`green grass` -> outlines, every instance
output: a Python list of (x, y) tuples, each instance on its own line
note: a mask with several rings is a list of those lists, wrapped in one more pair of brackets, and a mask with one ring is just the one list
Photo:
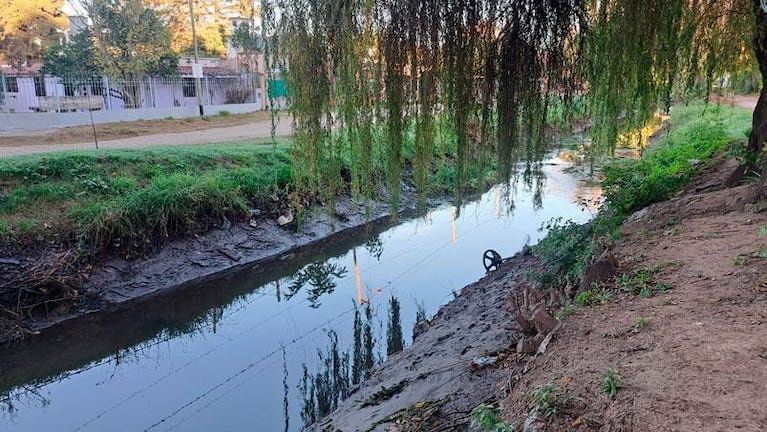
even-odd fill
[[(684, 187), (693, 175), (709, 165), (714, 155), (723, 151), (733, 142), (744, 139), (744, 135), (750, 128), (751, 114), (746, 110), (719, 105), (693, 105), (676, 107), (671, 111), (670, 130), (638, 160), (619, 160), (605, 165), (602, 169), (604, 180), (602, 184), (604, 191), (606, 208), (617, 223), (622, 222), (630, 213), (653, 203), (665, 200)], [(701, 161), (696, 165), (690, 161)]]
[(225, 215), (245, 214), (253, 205), (268, 201), (275, 192), (289, 187), (292, 182), (292, 166), (286, 145), (260, 146), (248, 143), (224, 144), (159, 148), (148, 150), (130, 150), (65, 152), (3, 159), (0, 163), (0, 215), (2, 236), (14, 240), (57, 233), (59, 238), (76, 240), (84, 245), (99, 249), (111, 244), (168, 237), (189, 233), (203, 221), (221, 221)]

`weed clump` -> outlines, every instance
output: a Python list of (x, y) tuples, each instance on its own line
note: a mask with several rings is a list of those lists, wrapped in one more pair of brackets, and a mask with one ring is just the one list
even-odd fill
[(602, 392), (606, 394), (609, 398), (613, 398), (617, 395), (618, 391), (624, 387), (621, 376), (616, 370), (612, 368), (608, 368), (605, 372), (603, 376), (603, 381)]
[(550, 417), (566, 406), (572, 398), (572, 396), (569, 391), (553, 383), (547, 383), (537, 387), (529, 394), (530, 400), (530, 411), (541, 414), (546, 417)]

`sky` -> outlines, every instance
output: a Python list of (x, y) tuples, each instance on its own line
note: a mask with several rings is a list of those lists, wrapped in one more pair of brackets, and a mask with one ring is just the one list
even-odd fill
[(75, 7), (70, 0), (66, 0), (64, 6), (61, 10), (69, 16), (73, 16), (82, 15), (82, 8), (80, 7)]

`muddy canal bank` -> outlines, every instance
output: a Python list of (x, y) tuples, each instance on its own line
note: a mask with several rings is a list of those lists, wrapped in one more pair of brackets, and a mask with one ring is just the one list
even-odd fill
[(480, 403), (502, 398), (506, 389), (500, 384), (509, 372), (499, 367), (513, 354), (513, 348), (521, 335), (508, 307), (509, 296), (512, 292), (523, 289), (530, 284), (525, 275), (536, 266), (536, 258), (520, 252), (494, 272), (458, 291), (455, 298), (441, 308), (409, 348), (388, 358), (361, 387), (352, 389), (351, 394), (331, 415), (312, 426), (311, 431), (392, 431), (393, 425), (415, 420), (427, 430), (467, 430), (469, 412)]
[[(17, 321), (0, 333), (0, 344), (21, 338), (28, 339), (40, 338), (40, 333), (71, 320), (80, 319), (86, 315), (99, 314), (95, 319), (100, 320), (109, 315), (130, 315), (134, 313), (152, 320), (151, 310), (164, 307), (164, 301), (153, 305), (154, 298), (167, 296), (190, 297), (226, 295), (226, 291), (219, 293), (217, 288), (204, 291), (205, 282), (212, 280), (225, 281), (231, 278), (249, 278), (254, 273), (265, 273), (271, 276), (293, 271), (309, 259), (320, 257), (341, 245), (347, 248), (350, 241), (380, 232), (395, 223), (391, 215), (389, 206), (381, 202), (362, 204), (347, 197), (339, 198), (333, 218), (324, 207), (315, 208), (302, 222), (300, 229), (295, 221), (283, 226), (275, 219), (260, 215), (256, 209), (253, 217), (248, 223), (231, 223), (226, 220), (217, 228), (194, 237), (174, 240), (153, 254), (142, 259), (106, 258), (89, 266), (70, 279), (66, 288), (77, 294), (60, 297), (51, 292), (50, 306), (39, 307), (27, 315), (17, 315)], [(0, 284), (9, 286), (22, 283), (24, 273), (35, 267), (44, 258), (32, 251), (0, 261)], [(405, 208), (400, 217), (407, 217), (415, 214), (411, 205), (414, 199), (409, 195), (402, 199), (401, 207)], [(68, 251), (46, 251), (45, 255), (67, 255)], [(179, 294), (192, 287), (196, 292), (196, 296)], [(177, 314), (161, 312), (157, 319)], [(178, 302), (182, 304), (191, 299), (179, 297)]]

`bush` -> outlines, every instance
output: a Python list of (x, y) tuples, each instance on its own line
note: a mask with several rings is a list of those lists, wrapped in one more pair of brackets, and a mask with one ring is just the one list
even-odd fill
[(591, 253), (592, 237), (592, 230), (590, 224), (579, 225), (571, 220), (562, 223), (562, 218), (554, 218), (542, 226), (541, 230), (549, 231), (547, 236), (532, 248), (534, 255), (538, 257), (542, 265), (542, 270), (537, 274), (539, 282), (546, 284), (563, 284), (569, 282), (575, 284), (579, 279), (585, 265), (586, 260)]

